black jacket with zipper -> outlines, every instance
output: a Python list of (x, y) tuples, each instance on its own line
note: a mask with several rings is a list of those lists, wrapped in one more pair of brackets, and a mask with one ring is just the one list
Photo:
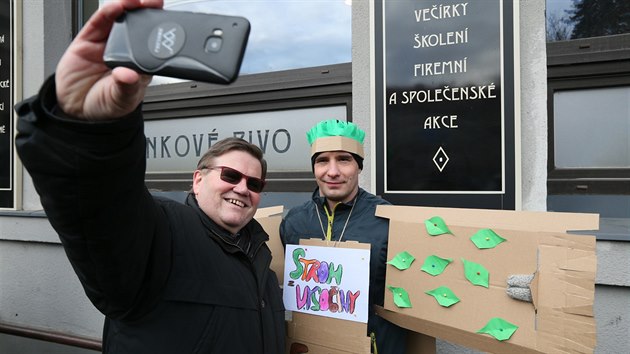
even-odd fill
[[(334, 216), (331, 241), (338, 241), (341, 236), (343, 241), (354, 241), (370, 244), (370, 256), (369, 297), (370, 311), (368, 315), (368, 335), (373, 336), (377, 349), (372, 352), (382, 354), (396, 354), (405, 353), (406, 347), (407, 330), (387, 321), (376, 314), (373, 305), (383, 306), (384, 300), (389, 223), (387, 219), (375, 216), (377, 205), (390, 205), (387, 201), (359, 188), (356, 199), (348, 203), (339, 203), (330, 214)], [(280, 227), (280, 235), (283, 245), (290, 244), (299, 244), (300, 239), (307, 239), (311, 238), (322, 239), (327, 228), (327, 215), (324, 209), (327, 202), (317, 188), (312, 195), (312, 199), (301, 205), (291, 208), (282, 221)]]
[(269, 238), (258, 222), (252, 220), (240, 231), (251, 236), (251, 246), (247, 253), (230, 241), (228, 234), (201, 211), (193, 195), (189, 195), (185, 204), (152, 196), (144, 185), (145, 165), (145, 140), (140, 107), (124, 119), (95, 123), (66, 119), (57, 115), (54, 78), (50, 78), (43, 86), (39, 94), (16, 105), (19, 117), (16, 147), (21, 159), (31, 176), (49, 220), (59, 236), (68, 257), (90, 300), (106, 316), (103, 337), (103, 353), (264, 353), (275, 354), (284, 352), (285, 325), (282, 298), (276, 275), (270, 269), (271, 253), (265, 242)]

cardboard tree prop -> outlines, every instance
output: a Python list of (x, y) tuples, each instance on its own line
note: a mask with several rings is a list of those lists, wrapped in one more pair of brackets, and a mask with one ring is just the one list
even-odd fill
[[(393, 206), (377, 206), (376, 216), (390, 219), (387, 273), (384, 308), (377, 309), (380, 316), (402, 327), (478, 350), (497, 353), (593, 353), (596, 342), (596, 328), (593, 314), (594, 284), (597, 262), (594, 236), (566, 234), (568, 230), (598, 230), (598, 214), (582, 214)], [(403, 269), (396, 266), (402, 256), (416, 262)]]

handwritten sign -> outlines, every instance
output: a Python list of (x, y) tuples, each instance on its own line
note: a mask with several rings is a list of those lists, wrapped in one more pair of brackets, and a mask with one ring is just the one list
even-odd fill
[(366, 323), (368, 316), (369, 270), (370, 250), (297, 245), (286, 245), (283, 292), (284, 305), (287, 310), (353, 321)]

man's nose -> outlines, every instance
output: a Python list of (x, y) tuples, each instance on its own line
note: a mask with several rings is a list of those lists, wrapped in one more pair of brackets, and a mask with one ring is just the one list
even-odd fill
[(339, 175), (340, 173), (338, 166), (338, 165), (335, 161), (331, 161), (329, 164), (327, 174), (333, 176)]

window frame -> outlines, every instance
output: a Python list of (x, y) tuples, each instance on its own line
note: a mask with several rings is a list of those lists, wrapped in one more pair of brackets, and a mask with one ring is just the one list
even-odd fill
[[(287, 109), (310, 108), (339, 105), (345, 105), (347, 121), (352, 121), (352, 70), (351, 63), (343, 63), (323, 66), (240, 76), (234, 83), (226, 86), (193, 81), (149, 86), (143, 102), (144, 119), (148, 120), (188, 118), (254, 112), (274, 111)], [(265, 192), (312, 192), (317, 186), (311, 170), (299, 172), (268, 172)], [(186, 191), (190, 189), (193, 165), (191, 171), (184, 173), (147, 173), (145, 179), (146, 186), (153, 191)]]
[(554, 95), (555, 91), (587, 89), (626, 86), (630, 86), (630, 34), (622, 34), (613, 36), (599, 37), (547, 43), (547, 63), (548, 91), (547, 100), (548, 122), (548, 166), (547, 187), (549, 195), (583, 194), (630, 195), (630, 168), (557, 168), (555, 163), (554, 114)]
[(80, 0), (72, 3), (72, 39), (76, 36), (83, 26), (91, 16), (99, 7), (99, 0)]

